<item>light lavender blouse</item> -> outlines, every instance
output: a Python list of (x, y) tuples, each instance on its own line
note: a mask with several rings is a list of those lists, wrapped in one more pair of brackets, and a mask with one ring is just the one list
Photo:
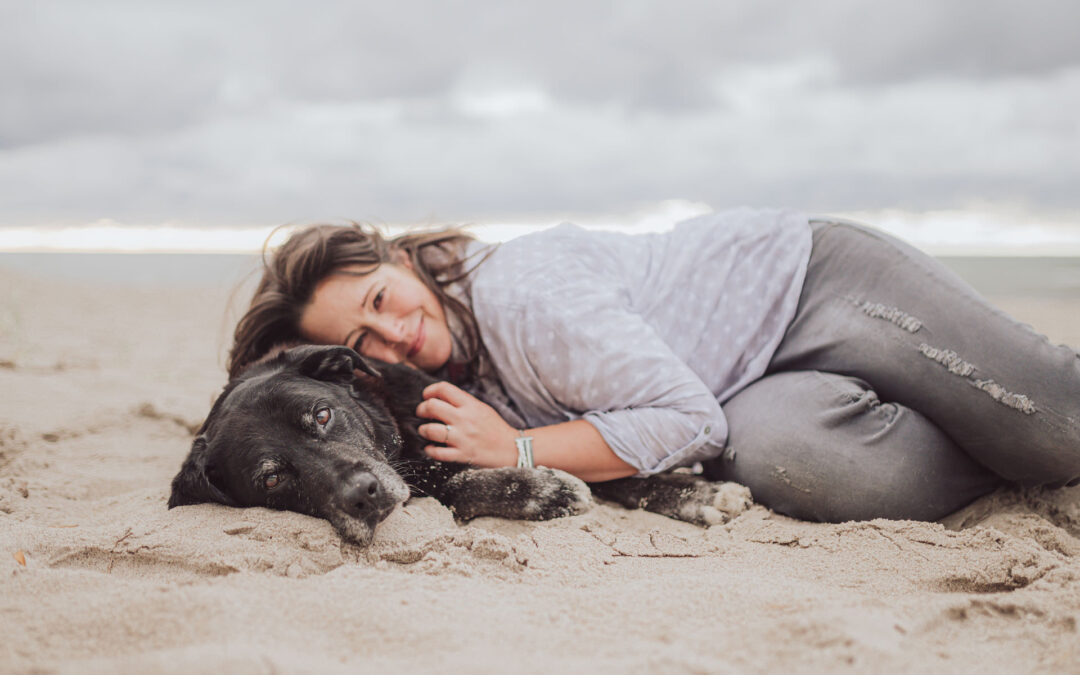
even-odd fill
[(535, 427), (584, 418), (597, 428), (616, 455), (647, 475), (719, 455), (726, 441), (727, 424), (720, 404), (763, 374), (796, 310), (810, 253), (811, 235), (806, 215), (787, 211), (742, 209), (692, 218), (661, 234), (631, 235), (586, 230), (568, 223), (506, 242), (474, 271), (467, 295), (509, 403), (490, 381), (473, 390), (513, 425)]

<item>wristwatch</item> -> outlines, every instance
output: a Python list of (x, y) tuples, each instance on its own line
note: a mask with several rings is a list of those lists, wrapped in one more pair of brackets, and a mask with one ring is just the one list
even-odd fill
[(517, 468), (535, 468), (532, 444), (533, 437), (525, 435), (524, 430), (519, 430), (519, 437), (515, 439), (515, 443), (518, 453), (518, 457)]

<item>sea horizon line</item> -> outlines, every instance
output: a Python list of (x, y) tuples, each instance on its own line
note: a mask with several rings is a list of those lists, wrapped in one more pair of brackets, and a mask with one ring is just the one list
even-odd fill
[[(959, 209), (917, 212), (892, 209), (838, 212), (828, 215), (864, 223), (907, 241), (933, 255), (946, 256), (1080, 257), (1080, 215), (1035, 216), (1012, 210)], [(308, 223), (298, 223), (208, 227), (178, 223), (130, 224), (105, 219), (73, 225), (0, 226), (0, 252), (7, 253), (257, 254), (284, 241), (292, 231)], [(682, 200), (668, 200), (626, 213), (600, 214), (557, 213), (466, 222), (460, 226), (483, 241), (499, 242), (570, 221), (588, 229), (640, 233), (662, 232), (671, 229), (679, 220), (714, 212), (707, 204)], [(438, 228), (438, 224), (415, 225), (379, 222), (369, 223), (388, 237), (414, 230)]]

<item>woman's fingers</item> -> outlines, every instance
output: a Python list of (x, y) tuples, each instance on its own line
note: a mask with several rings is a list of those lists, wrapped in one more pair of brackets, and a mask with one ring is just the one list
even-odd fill
[(416, 413), (418, 417), (429, 419), (435, 419), (447, 424), (453, 424), (459, 420), (456, 407), (450, 403), (438, 398), (432, 398), (422, 402), (417, 406)]
[(464, 453), (456, 448), (443, 446), (427, 445), (424, 449), (426, 454), (433, 459), (446, 462), (452, 462), (467, 463)]
[(441, 399), (455, 406), (461, 406), (478, 399), (456, 386), (446, 381), (441, 381), (428, 386), (424, 389), (422, 394), (425, 399)]
[(511, 458), (504, 456), (509, 452), (514, 452), (512, 440), (514, 432), (493, 408), (459, 388), (446, 382), (441, 382), (428, 386), (423, 392), (424, 400), (416, 408), (418, 417), (439, 420), (432, 423), (426, 423), (419, 426), (421, 436), (435, 443), (443, 444), (448, 447), (430, 445), (424, 448), (428, 456), (441, 461), (467, 463), (471, 465), (490, 467), (512, 465), (507, 463)]
[(418, 427), (418, 431), (423, 438), (437, 443), (452, 444), (454, 439), (448, 437), (453, 435), (452, 428), (448, 434), (448, 427), (453, 426), (440, 423), (430, 423), (428, 424), (423, 424)]

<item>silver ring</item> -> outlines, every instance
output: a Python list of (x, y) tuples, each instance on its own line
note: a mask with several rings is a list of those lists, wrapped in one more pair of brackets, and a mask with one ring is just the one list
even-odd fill
[(449, 425), (444, 425), (446, 430), (444, 440), (444, 445), (448, 444), (449, 434), (450, 436), (451, 426)]

